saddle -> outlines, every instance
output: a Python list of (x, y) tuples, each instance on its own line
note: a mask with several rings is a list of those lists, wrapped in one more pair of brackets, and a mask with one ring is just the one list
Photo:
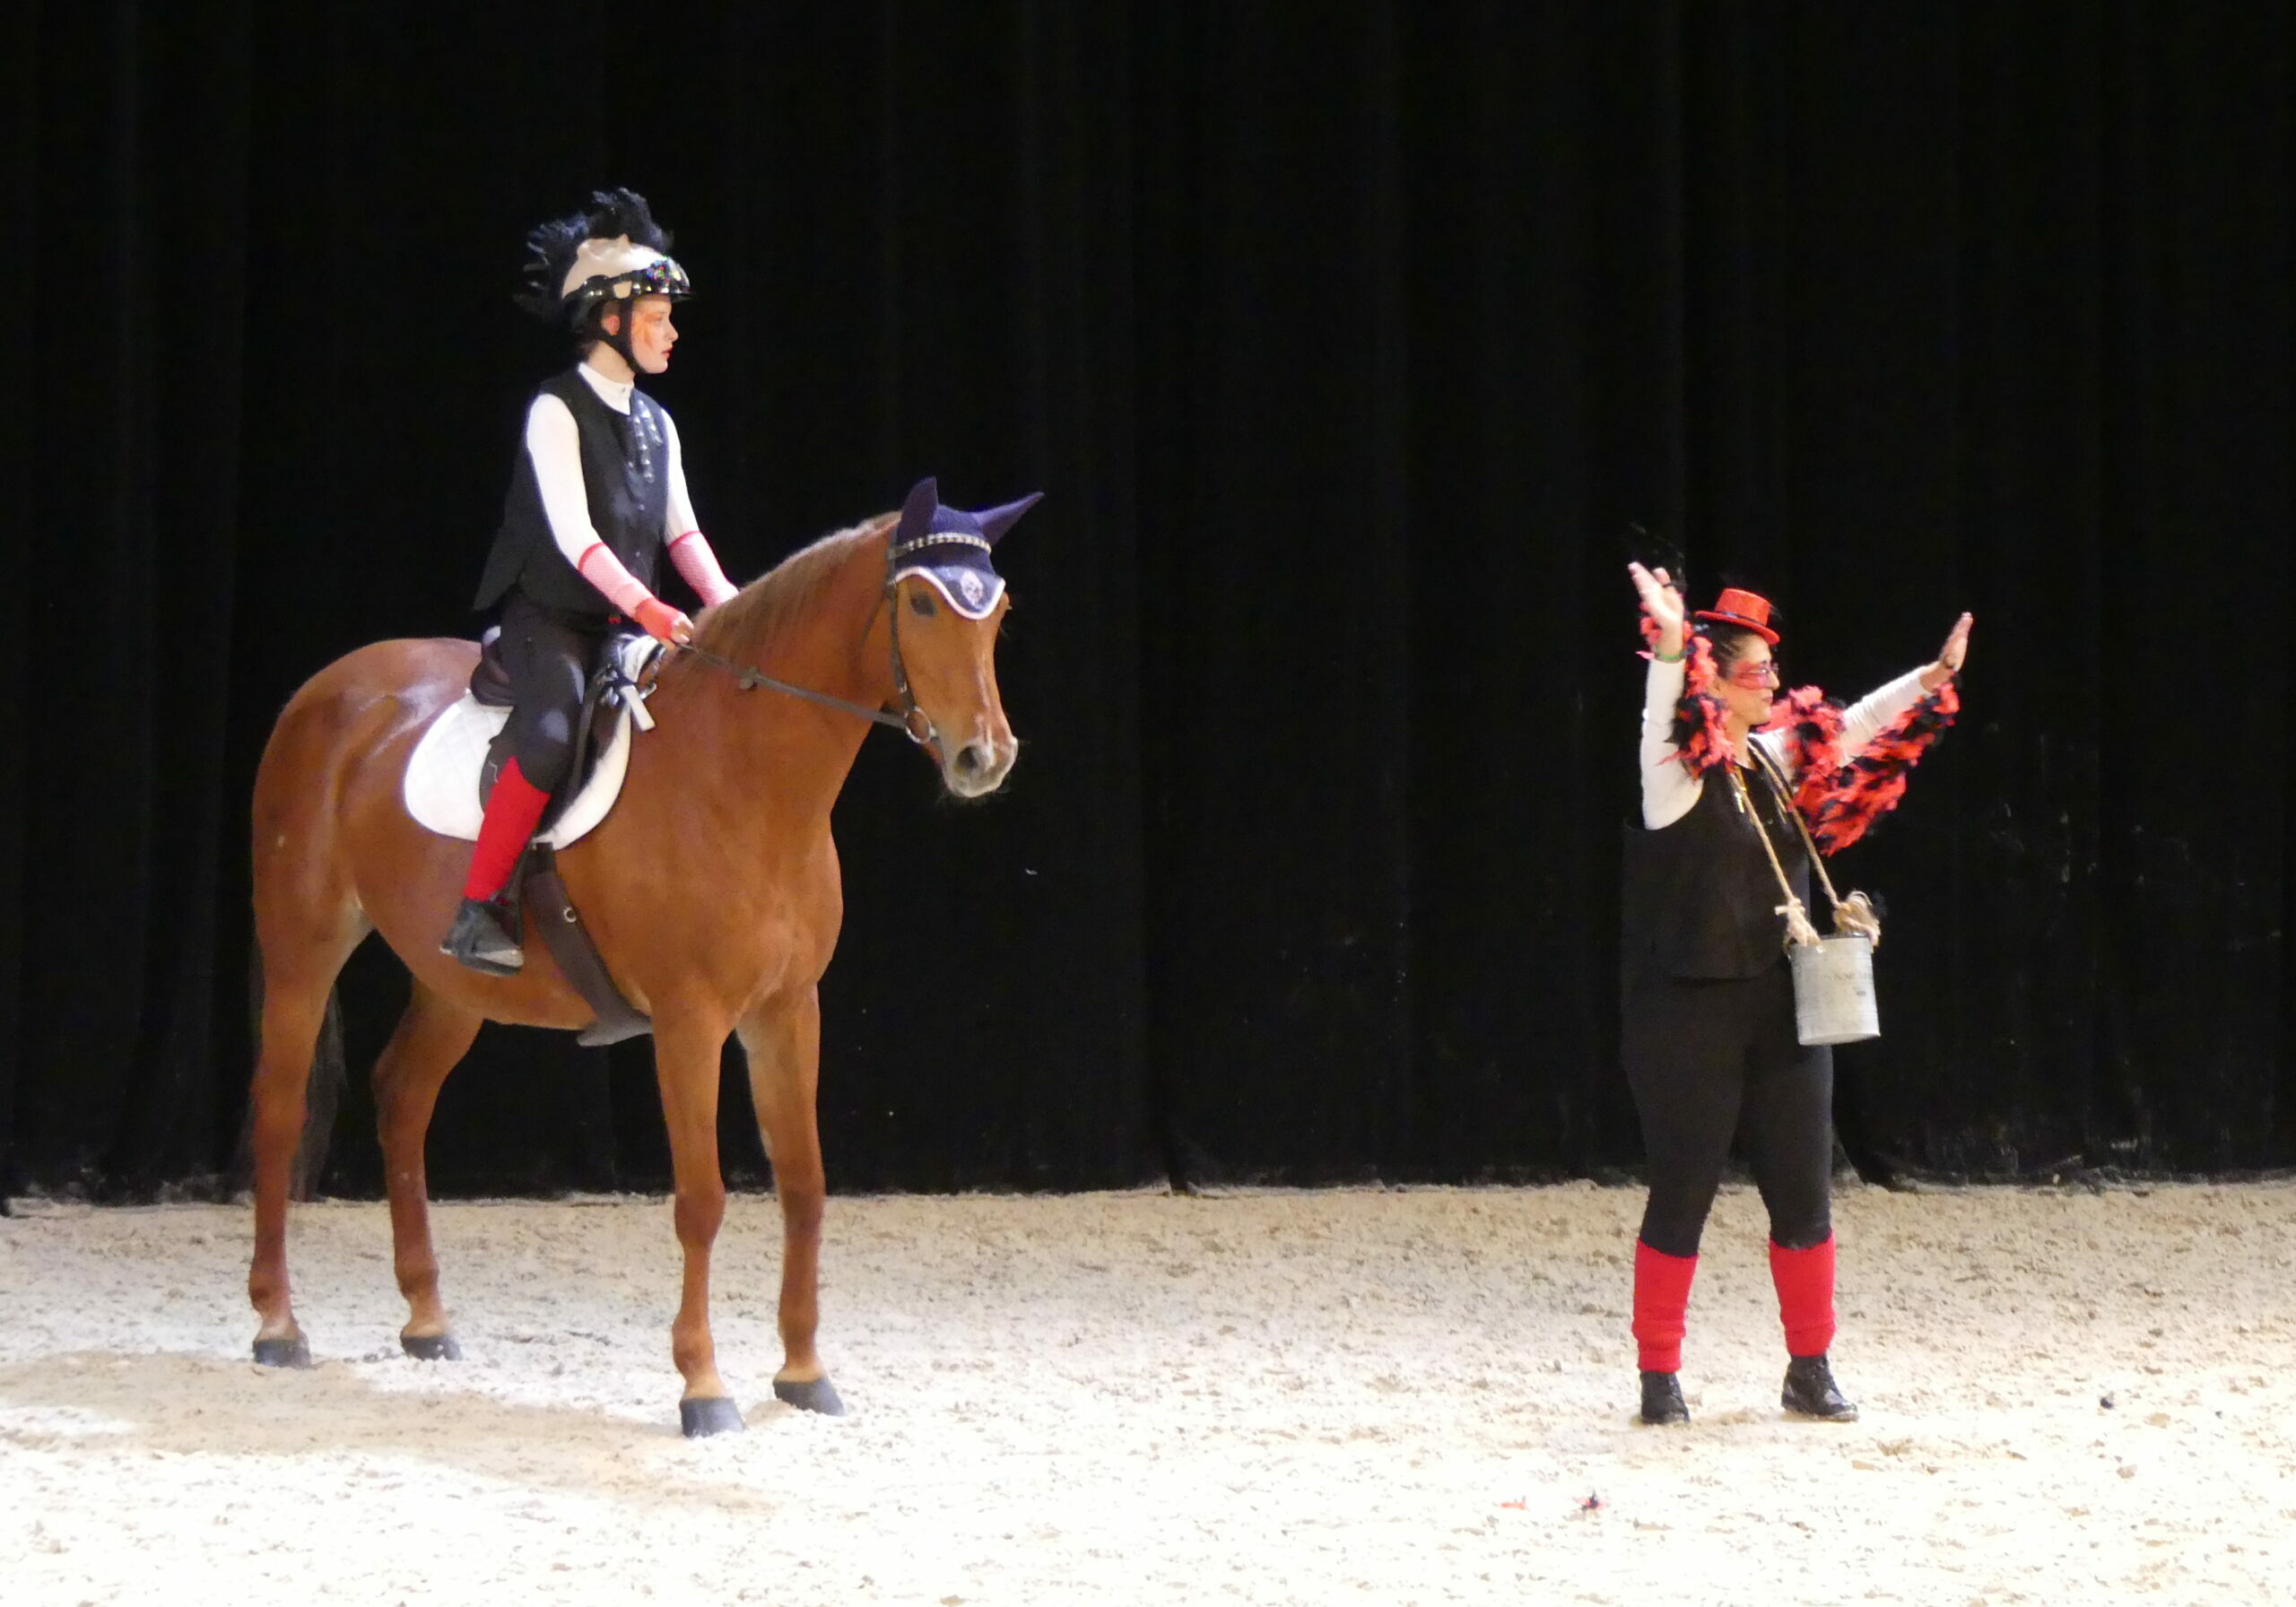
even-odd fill
[[(491, 631), (465, 695), (440, 712), (425, 730), (409, 758), (403, 785), (403, 804), (417, 824), (440, 835), (475, 842), (483, 822), (483, 801), (507, 757), (500, 740), (509, 713), (509, 690)], [(634, 733), (653, 725), (639, 691), (659, 649), (649, 637), (626, 636), (613, 638), (594, 667), (580, 726), (576, 768), (546, 812), (537, 837), (561, 848), (594, 829), (611, 809), (622, 780)]]
[[(650, 729), (653, 721), (643, 714), (643, 694), (637, 691), (638, 679), (658, 649), (645, 633), (622, 631), (609, 638), (600, 649), (591, 669), (574, 735), (572, 761), (566, 781), (552, 794), (538, 825), (537, 835), (548, 833), (593, 779), (602, 751), (613, 740), (625, 712), (637, 717), (641, 729)], [(495, 625), (482, 636), (480, 658), (469, 682), (469, 697), (482, 708), (509, 710), (515, 702), (509, 672), (500, 656), (500, 628)], [(482, 811), (510, 755), (507, 721), (490, 743), (477, 779)]]
[[(618, 795), (635, 733), (655, 724), (644, 706), (647, 671), (661, 650), (649, 636), (624, 633), (608, 639), (593, 665), (575, 735), (574, 760), (566, 782), (555, 791), (505, 890), (515, 931), (529, 897), (537, 908), (536, 929), (562, 972), (592, 1008), (596, 1020), (578, 1038), (585, 1046), (604, 1045), (650, 1031), (650, 1021), (619, 994), (555, 868), (555, 850), (582, 837), (604, 818)], [(487, 631), (467, 694), (436, 717), (411, 755), (403, 787), (404, 804), (416, 822), (442, 835), (476, 840), (487, 797), (508, 760), (507, 722), (513, 699), (500, 653), (499, 630)]]
[[(639, 678), (660, 649), (643, 633), (622, 632), (607, 640), (591, 670), (574, 736), (573, 760), (567, 777), (546, 804), (536, 834), (515, 866), (505, 890), (516, 931), (530, 892), (537, 907), (537, 929), (563, 973), (594, 1011), (595, 1022), (578, 1036), (578, 1044), (597, 1047), (650, 1032), (650, 1020), (630, 1004), (613, 983), (555, 867), (555, 844), (544, 839), (570, 801), (586, 794), (606, 736), (621, 734), (627, 751), (626, 725), (633, 719), (650, 730)], [(500, 628), (494, 626), (482, 638), (480, 660), (470, 682), (470, 698), (483, 708), (511, 708), (510, 680), (500, 655)], [(508, 723), (490, 745), (478, 781), (483, 806), (509, 758)]]

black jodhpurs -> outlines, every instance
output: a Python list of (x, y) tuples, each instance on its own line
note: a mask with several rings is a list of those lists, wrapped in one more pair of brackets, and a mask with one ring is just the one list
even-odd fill
[(1803, 1047), (1796, 1040), (1790, 972), (1783, 957), (1762, 975), (1744, 980), (1692, 980), (1655, 976), (1639, 980), (1625, 994), (1622, 1049), (1645, 1140), (1649, 1191), (1640, 1237), (1651, 1248), (1674, 1256), (1695, 1256), (1735, 1133), (1743, 1125), (1753, 1177), (1770, 1214), (1771, 1239), (1787, 1249), (1807, 1248), (1830, 1237), (1831, 1049)]
[(507, 725), (511, 751), (526, 781), (545, 793), (553, 793), (565, 780), (571, 764), (574, 737), (589, 674), (613, 628), (607, 617), (578, 615), (545, 608), (515, 587), (504, 599), (500, 619), (500, 656), (510, 681), (515, 702)]

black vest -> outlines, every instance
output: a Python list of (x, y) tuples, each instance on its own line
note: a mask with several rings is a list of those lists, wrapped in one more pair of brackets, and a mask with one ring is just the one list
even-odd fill
[[(1778, 881), (1755, 826), (1742, 811), (1726, 769), (1708, 773), (1700, 799), (1684, 818), (1664, 829), (1649, 830), (1634, 821), (1626, 830), (1623, 865), (1622, 975), (1627, 987), (1651, 977), (1722, 979), (1755, 977), (1781, 961), (1786, 930)], [(1760, 768), (1744, 773), (1747, 794), (1761, 818), (1797, 898), (1809, 907), (1809, 862), (1803, 838), (1778, 791)]]
[[(589, 517), (598, 536), (638, 580), (652, 589), (668, 509), (668, 434), (664, 410), (633, 387), (631, 413), (625, 417), (606, 404), (578, 370), (570, 369), (540, 386), (538, 394), (556, 396), (567, 405), (576, 421)], [(514, 586), (551, 610), (603, 617), (614, 612), (614, 605), (578, 573), (557, 545), (544, 508), (532, 459), (521, 442), (502, 517), (474, 604), (482, 610), (494, 606)]]

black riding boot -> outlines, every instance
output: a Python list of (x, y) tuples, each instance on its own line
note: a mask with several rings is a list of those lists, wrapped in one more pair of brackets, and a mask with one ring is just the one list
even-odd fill
[(517, 934), (516, 912), (506, 899), (481, 899), (464, 898), (449, 931), (439, 951), (472, 969), (493, 976), (514, 976), (523, 966), (523, 952)]
[(1677, 1374), (1671, 1372), (1643, 1371), (1640, 1375), (1641, 1396), (1640, 1420), (1646, 1424), (1656, 1425), (1688, 1422), (1690, 1419), (1686, 1405), (1679, 1386)]
[(1857, 1409), (1842, 1395), (1832, 1378), (1826, 1356), (1790, 1358), (1782, 1389), (1781, 1406), (1788, 1412), (1822, 1420), (1845, 1422), (1857, 1420)]

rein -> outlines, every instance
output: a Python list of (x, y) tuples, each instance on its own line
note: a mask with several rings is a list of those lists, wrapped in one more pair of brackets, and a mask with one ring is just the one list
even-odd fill
[(691, 643), (676, 644), (676, 648), (734, 676), (741, 691), (761, 687), (901, 731), (915, 744), (940, 757), (939, 734), (934, 722), (918, 703), (910, 688), (900, 647), (899, 628), (898, 585), (893, 568), (898, 555), (889, 541), (885, 579), (879, 604), (887, 609), (890, 623), (890, 653), (895, 689), (902, 708), (898, 715), (777, 679), (752, 666), (739, 664)]

